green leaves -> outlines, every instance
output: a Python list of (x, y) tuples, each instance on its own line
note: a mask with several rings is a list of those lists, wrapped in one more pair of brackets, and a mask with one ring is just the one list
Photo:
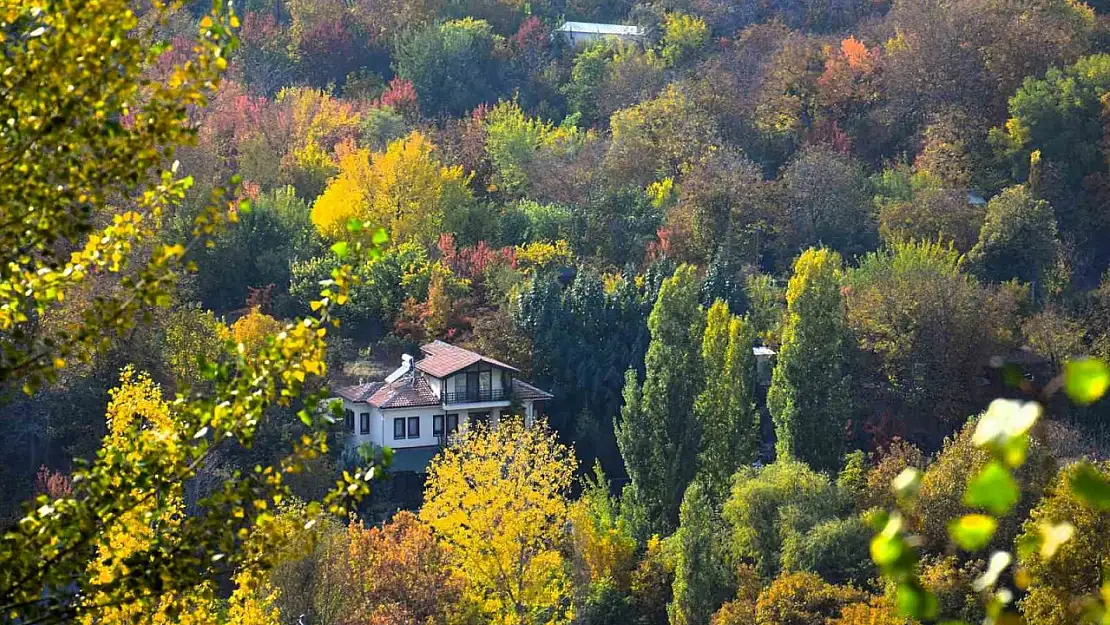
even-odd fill
[(332, 245), (330, 249), (339, 259), (344, 259), (348, 256), (349, 252), (349, 246), (348, 242), (344, 241), (339, 241)]
[(1063, 378), (1063, 387), (1066, 393), (1072, 401), (1080, 405), (1089, 405), (1102, 397), (1110, 387), (1110, 369), (1105, 362), (1094, 358), (1083, 358), (1070, 361), (1064, 365)]
[(892, 488), (897, 498), (903, 499), (915, 498), (920, 489), (922, 477), (922, 472), (918, 469), (914, 467), (906, 467), (892, 482)]
[(906, 546), (904, 541), (900, 536), (884, 534), (880, 534), (873, 539), (870, 546), (870, 551), (873, 561), (880, 566), (891, 566), (904, 556)]
[(385, 245), (389, 239), (389, 235), (385, 228), (379, 228), (373, 232), (371, 242), (376, 247), (380, 247)]
[(896, 590), (896, 602), (900, 614), (920, 620), (931, 620), (937, 617), (939, 609), (939, 604), (935, 596), (926, 589), (918, 581), (900, 584)]
[(1010, 466), (1016, 466), (1024, 462), (1024, 453), (1027, 443), (1026, 434), (1039, 418), (1043, 410), (1039, 403), (1004, 399), (995, 399), (990, 405), (977, 424), (972, 440), (976, 446), (989, 448), (997, 455), (1001, 454)]
[(1105, 478), (1088, 463), (1083, 463), (1072, 476), (1070, 480), (1070, 487), (1076, 495), (1091, 507), (1102, 510), (1110, 509), (1110, 482)]
[(1020, 495), (1019, 487), (1008, 469), (997, 460), (993, 460), (984, 467), (970, 482), (964, 496), (964, 504), (972, 507), (985, 509), (997, 515), (1005, 515), (1018, 500)]
[(1041, 539), (1040, 550), (1041, 557), (1047, 560), (1051, 558), (1064, 543), (1071, 539), (1075, 532), (1075, 526), (1070, 523), (1065, 521), (1057, 524), (1043, 523), (1038, 527)]
[(993, 517), (981, 514), (969, 514), (951, 522), (948, 528), (950, 537), (963, 549), (969, 551), (977, 551), (987, 546), (993, 536), (998, 524), (997, 520)]
[(1010, 553), (1002, 551), (996, 551), (992, 555), (989, 561), (988, 568), (982, 575), (973, 582), (972, 587), (977, 591), (982, 591), (995, 585), (1004, 570), (1009, 566), (1013, 559)]

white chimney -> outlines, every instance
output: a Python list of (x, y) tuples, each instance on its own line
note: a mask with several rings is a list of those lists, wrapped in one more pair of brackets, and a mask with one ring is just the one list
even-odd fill
[(395, 370), (385, 379), (386, 383), (392, 383), (409, 373), (414, 369), (413, 357), (408, 354), (403, 354), (401, 360), (401, 365)]

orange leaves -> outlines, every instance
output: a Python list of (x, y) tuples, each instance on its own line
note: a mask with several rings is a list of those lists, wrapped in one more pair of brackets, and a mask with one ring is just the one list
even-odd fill
[(862, 69), (866, 63), (871, 62), (877, 54), (877, 47), (874, 52), (868, 50), (864, 44), (853, 36), (841, 41), (841, 52), (850, 67), (854, 69)]
[(360, 524), (352, 523), (348, 526), (346, 562), (351, 571), (343, 577), (353, 586), (350, 590), (356, 621), (373, 622), (385, 611), (410, 617), (406, 622), (440, 625), (448, 621), (450, 611), (462, 598), (463, 580), (450, 569), (447, 549), (437, 542), (431, 530), (409, 511), (397, 513), (386, 525), (367, 529)]
[(860, 106), (866, 105), (878, 96), (877, 86), (873, 84), (873, 79), (879, 68), (880, 52), (878, 47), (869, 48), (861, 41), (852, 36), (842, 40), (838, 50), (834, 50), (830, 45), (825, 48), (825, 70), (817, 81), (819, 103), (826, 111), (827, 116), (835, 123), (845, 121), (859, 111)]
[(819, 81), (820, 85), (834, 87), (839, 84), (860, 79), (874, 72), (876, 68), (880, 53), (878, 46), (868, 49), (864, 43), (854, 37), (854, 35), (842, 40), (839, 48), (836, 52), (830, 46), (825, 49), (826, 58), (825, 71)]

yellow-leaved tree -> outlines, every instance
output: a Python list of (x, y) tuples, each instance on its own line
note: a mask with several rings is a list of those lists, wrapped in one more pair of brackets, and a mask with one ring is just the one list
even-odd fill
[[(278, 613), (274, 605), (277, 593), (266, 581), (266, 577), (256, 566), (245, 566), (234, 575), (236, 588), (230, 598), (226, 619), (220, 619), (215, 584), (210, 581), (179, 591), (167, 590), (158, 595), (150, 588), (139, 588), (138, 595), (122, 601), (111, 589), (130, 576), (129, 562), (145, 557), (145, 553), (156, 547), (155, 533), (172, 533), (178, 530), (184, 510), (182, 483), (178, 482), (161, 491), (133, 487), (131, 495), (138, 504), (108, 523), (99, 536), (96, 555), (88, 567), (88, 581), (92, 590), (85, 598), (77, 620), (84, 625), (122, 625), (135, 623), (197, 625), (225, 622), (231, 625), (278, 625)], [(160, 387), (146, 373), (137, 373), (129, 365), (121, 373), (119, 386), (111, 390), (106, 415), (109, 430), (104, 443), (104, 452), (122, 454), (147, 453), (154, 448), (169, 456), (180, 456), (182, 432)], [(288, 541), (287, 531), (259, 531), (251, 534), (246, 549), (271, 549)]]
[[(5, 199), (0, 215), (0, 386), (34, 393), (75, 361), (90, 362), (171, 303), (188, 265), (187, 254), (239, 220), (243, 206), (220, 184), (179, 237), (161, 226), (194, 182), (175, 161), (176, 148), (195, 143), (194, 110), (206, 105), (228, 65), (239, 21), (229, 4), (217, 2), (197, 20), (195, 35), (168, 47), (157, 40), (159, 27), (172, 18), (176, 4), (102, 0), (91, 3), (5, 3), (0, 80), (0, 119), (8, 120), (0, 137), (0, 193)], [(108, 622), (130, 610), (149, 621), (163, 614), (170, 620), (212, 622), (202, 608), (211, 580), (273, 566), (273, 509), (291, 495), (285, 479), (327, 451), (328, 427), (335, 417), (316, 409), (325, 396), (307, 394), (326, 374), (326, 337), (334, 306), (347, 302), (353, 271), (351, 263), (337, 265), (310, 306), (313, 315), (286, 324), (254, 354), (219, 349), (213, 322), (196, 343), (212, 366), (178, 370), (205, 388), (182, 390), (168, 403), (150, 383), (131, 377), (112, 398), (111, 433), (95, 456), (74, 468), (71, 490), (37, 496), (17, 522), (0, 529), (0, 613), (5, 621), (42, 625), (75, 621)], [(260, 423), (278, 406), (294, 408), (309, 432), (291, 443), (280, 459), (246, 472), (227, 475), (185, 515), (180, 510), (182, 484), (191, 483), (217, 447), (251, 446)], [(369, 491), (370, 467), (344, 473), (330, 494), (305, 508), (311, 518), (326, 508), (340, 513)], [(354, 263), (376, 254), (387, 235), (362, 224), (333, 253)], [(96, 289), (77, 314), (58, 314), (64, 303)], [(194, 339), (180, 336), (170, 350), (188, 350)], [(242, 549), (243, 541), (257, 535), (263, 548)]]
[(520, 418), (502, 418), (494, 429), (481, 424), (468, 428), (430, 464), (421, 519), (432, 527), (438, 537), (450, 546), (453, 565), (466, 580), (468, 593), (491, 622), (503, 625), (568, 623), (573, 616), (570, 603), (571, 587), (561, 543), (564, 539), (569, 509), (566, 496), (577, 464), (571, 449), (557, 442), (556, 437), (543, 420), (527, 428)]
[(246, 354), (256, 355), (264, 347), (267, 339), (281, 331), (283, 324), (275, 318), (260, 311), (257, 307), (253, 307), (250, 312), (233, 323), (230, 328), (231, 337), (238, 344), (242, 344)]
[[(99, 536), (96, 556), (89, 566), (88, 577), (92, 590), (84, 600), (85, 610), (79, 612), (81, 624), (168, 623), (174, 622), (203, 624), (214, 621), (215, 603), (212, 584), (201, 585), (180, 593), (168, 592), (155, 599), (149, 589), (142, 589), (145, 601), (137, 598), (122, 602), (114, 599), (111, 593), (98, 587), (108, 587), (129, 575), (128, 560), (139, 557), (152, 546), (154, 532), (173, 532), (183, 511), (182, 484), (177, 483), (160, 493), (138, 488), (130, 489), (136, 505), (108, 523)], [(163, 397), (160, 387), (145, 374), (137, 374), (130, 365), (121, 373), (119, 386), (109, 391), (110, 399), (106, 414), (109, 429), (104, 444), (105, 451), (124, 454), (136, 453), (139, 440), (167, 455), (178, 455), (180, 434), (170, 414), (170, 407)]]
[(460, 166), (444, 166), (434, 154), (435, 146), (417, 130), (408, 136), (392, 142), (384, 153), (373, 153), (368, 149), (341, 147), (339, 151), (339, 173), (329, 181), (326, 189), (313, 205), (312, 220), (322, 234), (334, 238), (347, 237), (346, 223), (353, 217), (389, 230), (392, 242), (401, 243), (412, 240), (430, 247), (438, 239), (446, 212), (469, 203), (471, 197), (463, 170)]

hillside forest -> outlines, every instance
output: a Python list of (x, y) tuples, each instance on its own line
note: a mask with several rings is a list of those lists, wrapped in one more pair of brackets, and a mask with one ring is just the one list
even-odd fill
[[(936, 622), (992, 625), (1110, 623), (1110, 420), (1110, 211), (1110, 5), (1100, 0), (255, 0), (234, 3), (52, 0), (4, 3), (0, 66), (0, 477), (0, 621), (16, 623), (225, 623), (239, 625), (913, 625)], [(514, 418), (465, 432), (438, 454), (416, 484), (417, 506), (392, 497), (413, 481), (391, 472), (392, 450), (351, 446), (329, 400), (336, 388), (384, 374), (434, 339), (502, 360), (553, 397), (533, 428)], [(561, 28), (569, 21), (635, 26), (637, 35), (573, 42)], [(763, 376), (752, 349), (775, 352)]]

